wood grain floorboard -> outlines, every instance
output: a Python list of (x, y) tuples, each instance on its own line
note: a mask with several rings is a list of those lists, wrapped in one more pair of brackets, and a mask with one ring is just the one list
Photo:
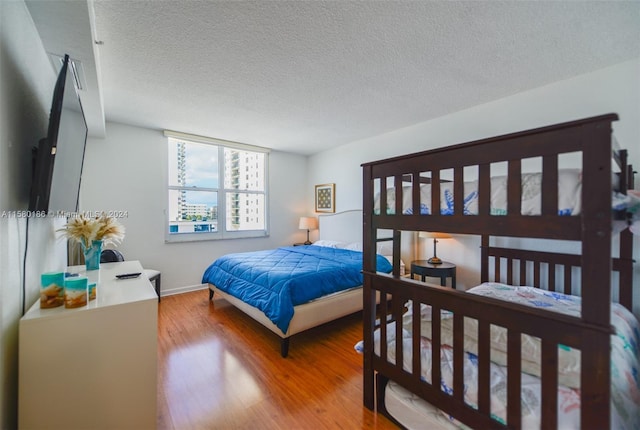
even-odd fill
[(164, 297), (159, 305), (158, 372), (158, 429), (368, 429), (397, 429), (395, 425), (382, 416), (366, 409), (362, 403), (362, 356), (352, 348), (362, 337), (361, 314), (356, 314), (291, 337), (289, 355), (286, 359), (280, 356), (280, 338), (239, 311), (223, 299), (208, 300), (208, 290)]

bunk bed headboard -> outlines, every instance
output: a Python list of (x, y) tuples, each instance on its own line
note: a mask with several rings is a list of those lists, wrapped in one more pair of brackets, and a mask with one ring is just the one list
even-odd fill
[(362, 240), (362, 231), (358, 229), (362, 221), (362, 211), (358, 209), (354, 210), (350, 210), (329, 214), (321, 214), (318, 216), (319, 226), (319, 239), (341, 241), (348, 243), (356, 242), (360, 243)]
[[(490, 246), (490, 237), (482, 234), (481, 245), (481, 282), (498, 282), (514, 285), (539, 287), (552, 292), (557, 291), (570, 295), (579, 295), (573, 290), (574, 268), (582, 269), (581, 255), (552, 252), (537, 251)], [(627, 230), (621, 233), (619, 244), (619, 256), (612, 258), (612, 271), (618, 276), (612, 276), (611, 280), (614, 297), (618, 297), (616, 301), (632, 312), (633, 308), (633, 281), (632, 234)]]

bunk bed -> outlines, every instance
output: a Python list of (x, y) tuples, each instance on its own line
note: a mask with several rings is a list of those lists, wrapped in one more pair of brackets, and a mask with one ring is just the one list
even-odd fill
[[(612, 410), (612, 397), (621, 393), (612, 387), (612, 357), (613, 314), (622, 315), (633, 327), (633, 245), (628, 210), (612, 210), (612, 194), (621, 197), (634, 185), (633, 168), (627, 164), (627, 152), (617, 148), (610, 124), (619, 117), (609, 114), (363, 164), (364, 334), (360, 347), (364, 362), (364, 405), (371, 410), (376, 408), (400, 425), (409, 426), (384, 408), (391, 383), (448, 417), (448, 423), (483, 429), (529, 428), (530, 423), (524, 393), (531, 377), (538, 386), (537, 424), (545, 429), (572, 427), (606, 429), (627, 413), (634, 427), (640, 406), (637, 366), (629, 384), (631, 410)], [(465, 292), (410, 280), (399, 275), (400, 231), (427, 231), (480, 236), (480, 286)], [(577, 395), (575, 421), (567, 425), (559, 404), (567, 377), (561, 373), (566, 349), (577, 352), (579, 365), (571, 393)], [(576, 206), (568, 212), (560, 206), (559, 177), (563, 175), (560, 167), (567, 160), (578, 160), (580, 171)], [(577, 306), (572, 312), (559, 313), (542, 306), (528, 306), (485, 290), (512, 290), (518, 296), (540, 293), (557, 301), (570, 300)], [(574, 254), (542, 250), (513, 249), (501, 243), (527, 244), (539, 239), (574, 241), (580, 251)], [(533, 211), (525, 212), (523, 177), (531, 159), (538, 160), (538, 205)], [(394, 269), (390, 275), (376, 272), (375, 248), (379, 242), (391, 239)], [(493, 165), (504, 167), (504, 209), (496, 210)], [(538, 359), (533, 373), (527, 363), (531, 338), (538, 343)], [(495, 380), (498, 367), (503, 374), (502, 411), (498, 411)], [(632, 361), (638, 357), (638, 326), (627, 341)], [(494, 333), (498, 329), (505, 341), (501, 355), (496, 349)], [(477, 174), (472, 191), (465, 180), (469, 169)], [(477, 201), (472, 211), (466, 198), (472, 193)], [(469, 334), (475, 338), (476, 346), (469, 346)], [(477, 366), (471, 372), (467, 365), (471, 360)], [(376, 304), (376, 296), (388, 298)]]

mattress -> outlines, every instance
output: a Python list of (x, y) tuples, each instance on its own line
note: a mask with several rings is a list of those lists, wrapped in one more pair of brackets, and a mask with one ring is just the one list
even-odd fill
[(385, 408), (390, 415), (404, 427), (410, 430), (447, 430), (460, 429), (452, 421), (447, 419), (443, 413), (432, 405), (421, 398), (412, 393), (393, 381), (389, 381), (385, 388)]

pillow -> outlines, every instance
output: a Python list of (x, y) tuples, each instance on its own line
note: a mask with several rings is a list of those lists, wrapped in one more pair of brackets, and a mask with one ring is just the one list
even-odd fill
[(338, 241), (328, 240), (319, 240), (315, 242), (314, 241), (313, 245), (331, 248), (341, 248), (345, 246), (346, 244), (342, 242)]
[(386, 242), (382, 242), (377, 245), (377, 254), (384, 255), (392, 255), (393, 253), (393, 242), (391, 241), (384, 241)]
[(347, 250), (357, 251), (362, 252), (363, 250), (362, 243), (360, 242), (351, 242), (353, 243), (346, 244), (343, 248)]
[[(404, 262), (400, 258), (400, 276), (404, 276), (406, 273), (406, 267)], [(385, 257), (393, 266), (393, 256), (391, 255), (383, 255), (384, 259)]]

